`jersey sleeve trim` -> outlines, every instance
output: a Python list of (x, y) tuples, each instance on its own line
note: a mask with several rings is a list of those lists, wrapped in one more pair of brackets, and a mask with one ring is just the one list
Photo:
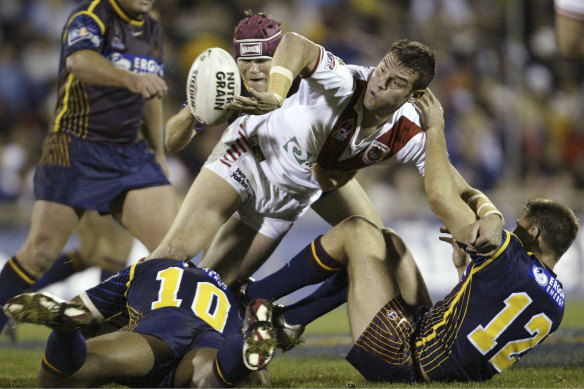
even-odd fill
[(320, 63), (324, 57), (324, 49), (323, 47), (319, 45), (319, 55), (314, 67), (310, 72), (308, 72), (310, 73), (303, 78), (308, 78), (312, 76), (316, 71)]
[(471, 273), (472, 274), (476, 273), (482, 269), (487, 266), (500, 256), (510, 244), (512, 234), (508, 231), (504, 229), (505, 240), (501, 246), (495, 253), (495, 254), (478, 266), (472, 268)]
[[(92, 12), (93, 7), (94, 9), (94, 4), (100, 2), (96, 0), (89, 8), (88, 10), (82, 11), (77, 13), (70, 17), (70, 18), (65, 27), (64, 31), (68, 31), (69, 26), (73, 20), (77, 17), (81, 15), (86, 15), (92, 18), (98, 25), (100, 29), (101, 34), (105, 34), (105, 24), (101, 21), (97, 15)], [(67, 35), (67, 32), (63, 34), (62, 39), (62, 43), (65, 44)]]

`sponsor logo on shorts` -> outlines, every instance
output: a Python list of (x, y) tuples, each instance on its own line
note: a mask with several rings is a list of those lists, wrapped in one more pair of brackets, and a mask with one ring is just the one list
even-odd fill
[(231, 174), (231, 178), (237, 182), (243, 187), (247, 190), (249, 187), (247, 176), (238, 168), (236, 168), (236, 171)]

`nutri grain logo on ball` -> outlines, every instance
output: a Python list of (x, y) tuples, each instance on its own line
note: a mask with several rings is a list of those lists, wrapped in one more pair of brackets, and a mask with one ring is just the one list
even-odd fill
[(229, 53), (220, 48), (211, 48), (206, 50), (197, 57), (191, 66), (187, 79), (186, 91), (189, 108), (198, 121), (210, 126), (220, 124), (226, 121), (233, 113), (225, 108), (226, 105), (239, 95), (241, 90), (241, 82), (238, 69), (235, 61)]

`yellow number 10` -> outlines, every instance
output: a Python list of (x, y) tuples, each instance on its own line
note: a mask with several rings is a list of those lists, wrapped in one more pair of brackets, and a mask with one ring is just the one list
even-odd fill
[[(230, 307), (229, 301), (225, 293), (215, 285), (209, 282), (198, 282), (196, 291), (191, 308), (195, 315), (206, 322), (213, 328), (222, 332), (225, 326)], [(182, 300), (177, 298), (177, 295), (184, 270), (180, 268), (172, 267), (157, 272), (157, 280), (161, 281), (161, 285), (158, 294), (158, 301), (152, 302), (151, 309), (156, 309), (166, 307), (180, 307)], [(217, 303), (213, 304), (214, 300)]]
[[(508, 328), (533, 300), (526, 293), (522, 292), (511, 294), (505, 301), (505, 307), (485, 326), (480, 325), (467, 335), (470, 342), (484, 355), (497, 345), (497, 338)], [(490, 362), (499, 373), (513, 364), (517, 359), (517, 355), (535, 346), (550, 332), (552, 324), (551, 320), (543, 313), (531, 317), (531, 318), (524, 328), (534, 337), (507, 342), (490, 360)]]

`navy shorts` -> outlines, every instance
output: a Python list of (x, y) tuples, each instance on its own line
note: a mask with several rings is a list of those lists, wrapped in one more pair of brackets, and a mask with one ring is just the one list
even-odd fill
[(376, 315), (365, 330), (353, 345), (346, 358), (367, 380), (376, 382), (399, 382), (412, 383), (418, 379), (412, 357), (411, 339), (415, 329), (413, 316), (409, 314), (407, 307), (402, 297), (398, 296), (386, 304)]
[(189, 312), (176, 308), (160, 308), (147, 313), (136, 322), (124, 327), (123, 330), (152, 335), (164, 341), (174, 352), (174, 358), (170, 361), (156, 365), (148, 374), (138, 380), (133, 379), (131, 383), (119, 382), (133, 387), (172, 387), (176, 368), (186, 353), (196, 348), (207, 347), (218, 349), (224, 340), (224, 335), (214, 330), (206, 323)]
[(127, 145), (111, 145), (98, 143), (81, 139), (75, 136), (63, 133), (51, 133), (44, 141), (41, 159), (36, 169), (34, 179), (34, 191), (37, 200), (44, 200), (68, 205), (77, 208), (97, 210), (102, 214), (110, 213), (113, 201), (130, 190), (170, 184), (160, 166), (155, 160), (155, 154), (149, 150), (146, 140)]

